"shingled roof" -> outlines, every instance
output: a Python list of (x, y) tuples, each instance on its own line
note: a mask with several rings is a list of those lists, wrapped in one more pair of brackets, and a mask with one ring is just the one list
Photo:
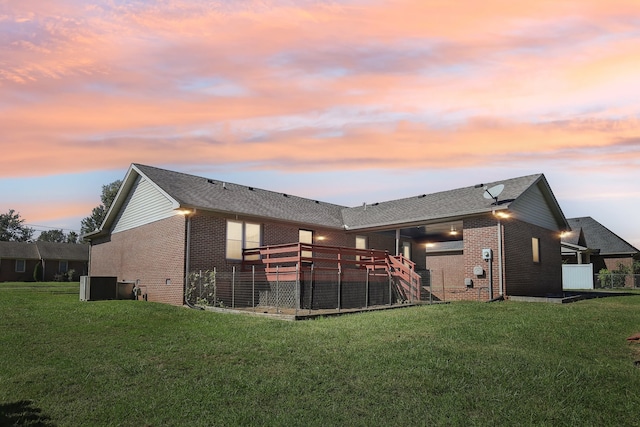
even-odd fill
[(9, 259), (40, 259), (38, 251), (35, 243), (24, 242), (6, 241), (0, 241), (0, 258)]
[(143, 165), (135, 164), (135, 168), (147, 177), (183, 207), (276, 219), (306, 224), (315, 224), (328, 227), (342, 227), (343, 223), (340, 211), (345, 207), (332, 204), (281, 193), (196, 176)]
[[(500, 201), (498, 205), (493, 204), (493, 199), (487, 199), (482, 196), (484, 189), (472, 186), (429, 194), (423, 194), (413, 197), (377, 203), (356, 208), (343, 209), (344, 222), (351, 229), (384, 227), (390, 225), (417, 224), (437, 220), (456, 218), (490, 212), (499, 209), (505, 209), (529, 188), (543, 178), (543, 174), (538, 174), (505, 180), (498, 182), (504, 185), (504, 190), (499, 197)], [(495, 182), (486, 184), (489, 189), (499, 183)]]
[[(145, 177), (171, 200), (175, 208), (193, 208), (199, 210), (242, 215), (331, 228), (379, 230), (457, 219), (508, 208), (531, 187), (538, 185), (546, 192), (545, 196), (554, 203), (561, 221), (566, 221), (542, 173), (500, 181), (505, 186), (497, 205), (493, 200), (482, 197), (483, 188), (472, 186), (451, 190), (354, 207), (348, 207), (286, 194), (163, 169), (139, 164), (132, 164), (118, 195), (102, 227), (105, 232), (116, 218), (116, 216), (138, 176)], [(489, 188), (499, 183), (486, 183)]]
[(591, 217), (581, 217), (577, 218), (572, 218), (567, 220), (571, 227), (572, 231), (562, 238), (564, 242), (584, 246), (591, 249), (599, 249), (599, 255), (609, 255), (636, 254), (640, 252), (639, 250), (614, 233), (603, 225)]
[(37, 241), (38, 242), (10, 242), (0, 241), (0, 258), (10, 259), (51, 260), (88, 261), (89, 255), (89, 246), (83, 244), (61, 243)]

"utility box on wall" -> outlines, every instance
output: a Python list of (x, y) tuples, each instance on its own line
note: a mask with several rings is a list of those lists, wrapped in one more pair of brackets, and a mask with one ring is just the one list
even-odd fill
[(486, 249), (482, 249), (482, 259), (487, 261), (492, 259), (492, 250), (489, 248), (484, 248)]
[(478, 265), (479, 266), (474, 266), (473, 271), (473, 273), (474, 275), (479, 277), (484, 275), (484, 271), (483, 267)]

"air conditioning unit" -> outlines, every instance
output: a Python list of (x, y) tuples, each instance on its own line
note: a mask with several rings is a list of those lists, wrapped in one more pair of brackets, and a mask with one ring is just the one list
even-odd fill
[(79, 297), (80, 301), (89, 301), (90, 295), (90, 276), (81, 276), (80, 279), (80, 292)]
[(80, 301), (87, 301), (110, 300), (117, 299), (118, 296), (117, 291), (117, 277), (107, 276), (81, 276), (80, 281)]

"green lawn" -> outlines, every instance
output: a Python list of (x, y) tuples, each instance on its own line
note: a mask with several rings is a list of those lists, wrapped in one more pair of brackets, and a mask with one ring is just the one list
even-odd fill
[(602, 426), (638, 425), (640, 410), (640, 370), (633, 362), (640, 359), (640, 343), (626, 341), (627, 337), (640, 331), (640, 295), (593, 299), (565, 305), (542, 303), (457, 303), (374, 312), (297, 322), (207, 312), (138, 301), (79, 302), (77, 284), (0, 284), (0, 425), (76, 426), (347, 425), (373, 426), (424, 425), (561, 425)]

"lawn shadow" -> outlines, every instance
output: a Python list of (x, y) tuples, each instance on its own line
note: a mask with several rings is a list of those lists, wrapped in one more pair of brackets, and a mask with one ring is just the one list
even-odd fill
[(52, 422), (50, 417), (42, 413), (41, 409), (34, 406), (32, 401), (26, 400), (7, 403), (0, 403), (0, 426), (39, 427), (55, 427), (55, 424)]

